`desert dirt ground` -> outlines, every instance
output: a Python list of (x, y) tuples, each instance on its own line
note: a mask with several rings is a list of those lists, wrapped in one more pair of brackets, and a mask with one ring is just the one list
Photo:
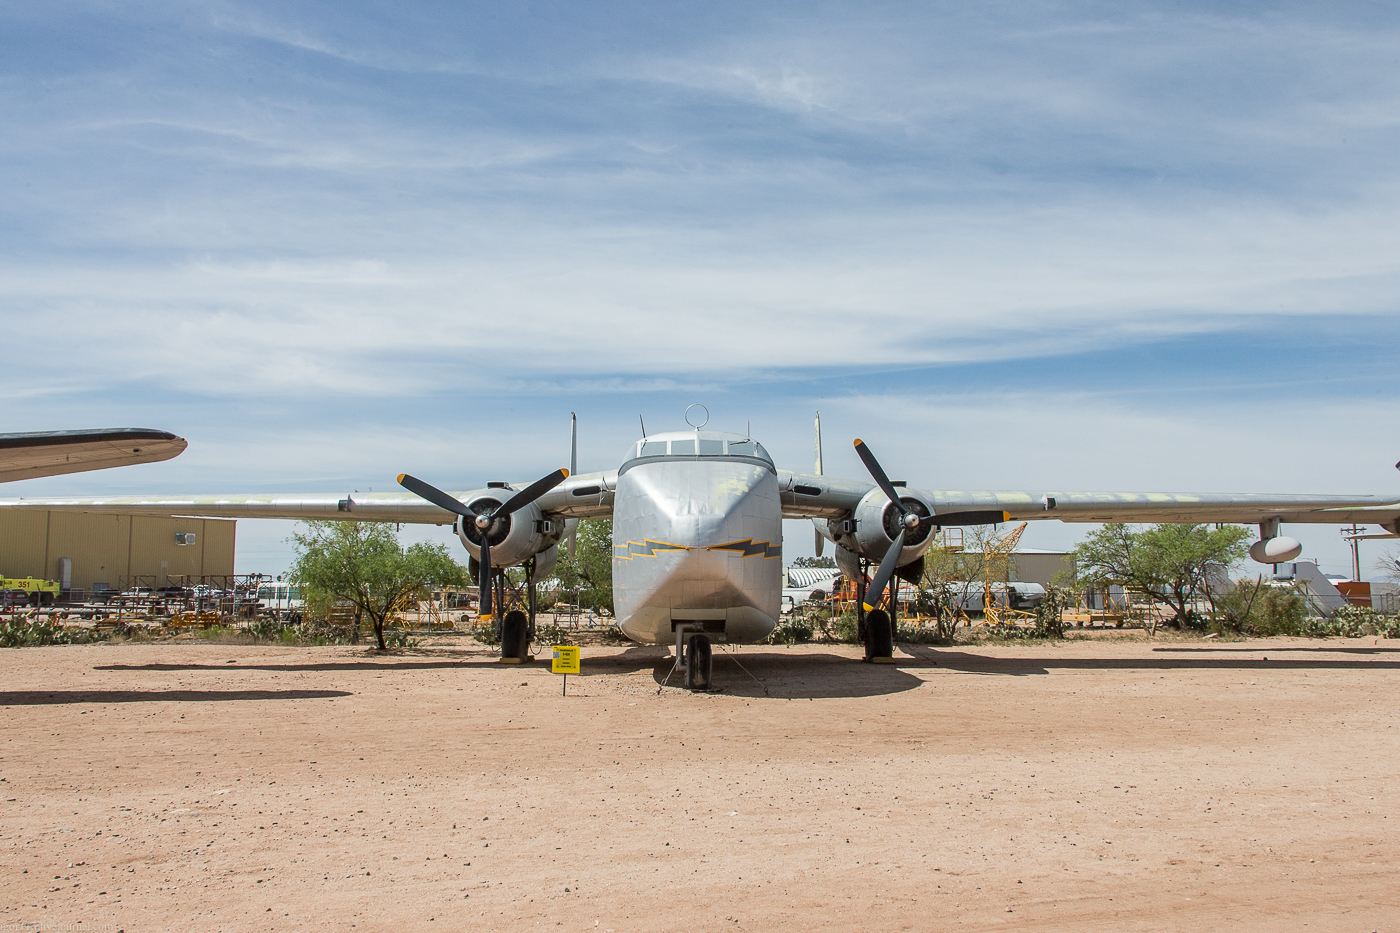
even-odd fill
[(1060, 644), (898, 648), (895, 666), (858, 664), (856, 648), (814, 645), (716, 650), (714, 694), (659, 687), (671, 665), (663, 648), (589, 648), (565, 698), (547, 662), (505, 667), (475, 643), (448, 640), (383, 656), (357, 648), (295, 648), (206, 644), (100, 645), (0, 651), (4, 732), (0, 750), (0, 929), (116, 931), (550, 929), (591, 931), (716, 930), (1400, 930), (1400, 641), (1079, 641)]

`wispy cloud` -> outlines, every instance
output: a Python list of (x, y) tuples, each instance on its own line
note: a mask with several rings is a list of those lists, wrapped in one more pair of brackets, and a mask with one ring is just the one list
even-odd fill
[[(1318, 420), (1341, 399), (1357, 423), (1387, 419), (1400, 381), (1380, 367), (1361, 381), (1343, 353), (1294, 339), (1259, 350), (1261, 335), (1369, 331), (1391, 340), (1400, 273), (1397, 18), (1376, 7), (1217, 9), (1153, 4), (1016, 7), (949, 5), (706, 6), (601, 10), (564, 4), (529, 7), (225, 2), (192, 10), (108, 3), (6, 10), (0, 37), (0, 185), (0, 317), (12, 331), (52, 335), (59, 352), (10, 358), (0, 384), (18, 427), (138, 419), (187, 431), (198, 445), (161, 470), (188, 487), (201, 479), (340, 483), (418, 462), (474, 475), (492, 463), (524, 476), (555, 460), (560, 442), (537, 433), (577, 408), (599, 427), (592, 456), (609, 465), (641, 412), (650, 422), (702, 396), (807, 459), (801, 425), (818, 404), (869, 416), (937, 463), (943, 435), (1000, 423), (1016, 437), (1004, 481), (1059, 463), (1067, 485), (1235, 486), (1248, 457), (1177, 458), (1195, 445), (1264, 446), (1280, 400)], [(1146, 454), (1109, 458), (1102, 474), (1074, 453), (1105, 424), (1126, 435), (1166, 438)], [(1320, 450), (1292, 448), (1286, 470), (1256, 477), (1315, 489), (1337, 474)], [(1212, 362), (1186, 366), (1182, 381), (1239, 390), (1229, 412), (1163, 389), (1183, 354)], [(1104, 396), (1080, 383), (1086, 365), (1114, 372)]]

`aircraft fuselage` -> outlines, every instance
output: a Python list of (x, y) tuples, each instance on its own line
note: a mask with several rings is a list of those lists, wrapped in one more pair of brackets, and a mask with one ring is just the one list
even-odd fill
[(764, 449), (746, 437), (716, 432), (679, 432), (651, 436), (636, 445), (633, 456), (619, 469), (613, 511), (613, 588), (617, 623), (624, 634), (638, 642), (656, 644), (674, 643), (677, 629), (708, 633), (714, 640), (738, 643), (760, 642), (772, 632), (780, 612), (782, 509), (776, 472)]

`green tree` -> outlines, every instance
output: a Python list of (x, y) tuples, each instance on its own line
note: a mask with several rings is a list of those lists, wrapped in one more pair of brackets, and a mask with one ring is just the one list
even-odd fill
[(829, 569), (836, 569), (836, 564), (834, 558), (826, 556), (821, 557), (799, 557), (793, 560), (791, 567), (796, 568)]
[(577, 593), (580, 607), (613, 611), (612, 573), (613, 559), (612, 524), (610, 520), (585, 520), (580, 521), (576, 534), (575, 554), (572, 559), (565, 554), (560, 557), (553, 575), (559, 582), (562, 590)]
[(1215, 528), (1202, 524), (1161, 524), (1140, 529), (1120, 523), (1110, 523), (1090, 534), (1074, 551), (1082, 582), (1101, 588), (1116, 585), (1145, 592), (1153, 599), (1171, 606), (1175, 612), (1177, 627), (1188, 624), (1191, 618), (1190, 603), (1205, 589), (1208, 566), (1215, 564), (1228, 568), (1238, 563), (1246, 555), (1250, 531), (1238, 525), (1223, 525)]
[(355, 638), (364, 615), (371, 618), (379, 650), (386, 650), (384, 620), (404, 595), (426, 586), (466, 585), (467, 573), (440, 544), (418, 543), (403, 549), (391, 527), (382, 523), (306, 521), (305, 530), (291, 536), (297, 556), (290, 573), (292, 584), (299, 587), (309, 608), (325, 610), (339, 601), (349, 602), (355, 609)]

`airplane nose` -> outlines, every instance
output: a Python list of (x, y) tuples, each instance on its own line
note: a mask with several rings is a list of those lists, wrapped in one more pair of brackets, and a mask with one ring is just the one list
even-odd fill
[(631, 637), (663, 644), (673, 638), (674, 625), (686, 623), (737, 641), (766, 638), (778, 614), (781, 577), (781, 508), (774, 474), (748, 463), (683, 461), (657, 464), (630, 471), (619, 479), (614, 518), (615, 565), (614, 584), (621, 628)]

